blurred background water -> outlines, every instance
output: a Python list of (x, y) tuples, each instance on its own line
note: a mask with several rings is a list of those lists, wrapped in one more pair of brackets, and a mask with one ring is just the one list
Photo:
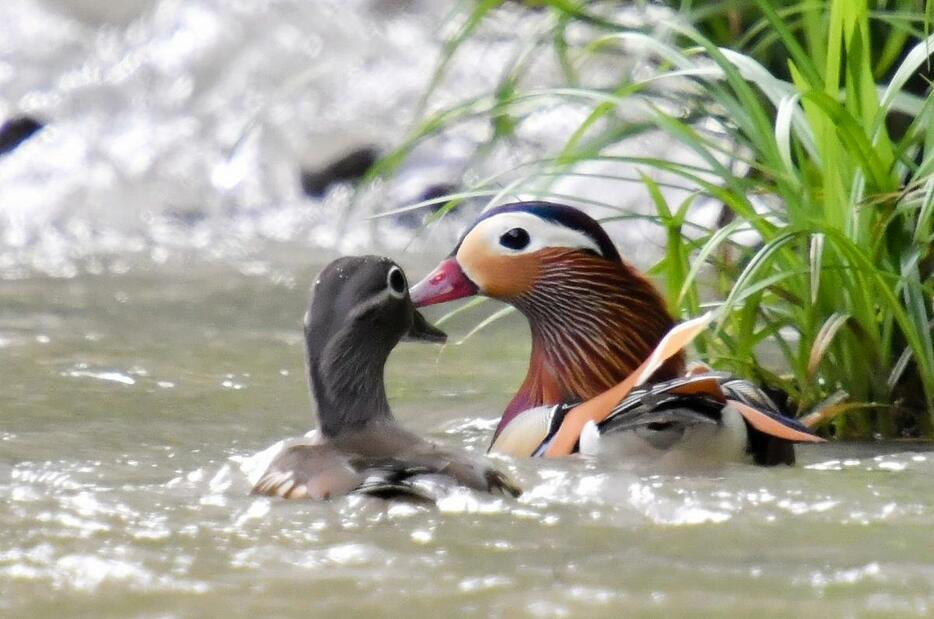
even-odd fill
[[(46, 126), (3, 159), (0, 168), (0, 267), (9, 274), (25, 267), (52, 274), (70, 274), (82, 256), (104, 253), (148, 253), (158, 262), (178, 249), (195, 249), (210, 258), (252, 250), (257, 240), (292, 241), (347, 251), (371, 246), (423, 248), (410, 224), (417, 219), (368, 221), (367, 216), (408, 205), (435, 188), (457, 188), (486, 175), (504, 172), (561, 144), (587, 115), (587, 107), (565, 101), (539, 105), (517, 127), (514, 139), (486, 154), (481, 165), (470, 157), (493, 128), (478, 118), (422, 142), (406, 159), (398, 174), (355, 195), (347, 184), (338, 183), (310, 197), (301, 190), (300, 169), (315, 170), (361, 148), (383, 153), (400, 143), (423, 109), (436, 109), (490, 91), (514, 57), (544, 32), (554, 16), (516, 4), (504, 5), (454, 56), (436, 90), (422, 102), (445, 39), (464, 24), (460, 3), (405, 0), (296, 1), (144, 0), (112, 3), (101, 0), (9, 0), (3, 3), (0, 45), (0, 121), (26, 114)], [(555, 190), (580, 201), (591, 195), (631, 211), (644, 207), (646, 195), (633, 171), (633, 184), (594, 179), (563, 179)], [(657, 133), (627, 142), (639, 155), (689, 159), (691, 155)], [(541, 87), (560, 83), (556, 59), (542, 53), (530, 62), (522, 80)], [(641, 263), (650, 226), (630, 222), (615, 228), (632, 258)], [(621, 19), (662, 22), (672, 15), (661, 9), (617, 9)], [(436, 247), (449, 244), (462, 220), (432, 228)], [(590, 66), (590, 77), (598, 82), (603, 71), (620, 67)], [(673, 201), (693, 189), (666, 188)]]
[[(542, 109), (523, 122), (518, 139), (473, 170), (469, 155), (488, 127), (473, 123), (424, 143), (407, 159), (399, 175), (360, 194), (341, 182), (311, 197), (302, 191), (301, 170), (319, 169), (357, 148), (387, 150), (411, 127), (447, 34), (458, 25), (453, 1), (5, 0), (0, 7), (0, 121), (28, 114), (46, 126), (0, 159), (0, 615), (104, 617), (413, 614), (516, 616), (726, 614), (929, 615), (934, 604), (934, 572), (929, 541), (931, 455), (912, 446), (839, 445), (801, 450), (802, 467), (770, 470), (742, 466), (702, 475), (661, 474), (587, 462), (502, 462), (528, 491), (516, 503), (458, 493), (435, 510), (354, 498), (323, 504), (289, 504), (250, 497), (238, 462), (284, 437), (300, 435), (313, 425), (302, 367), (300, 320), (314, 273), (329, 259), (343, 252), (377, 251), (392, 254), (416, 278), (448, 249), (463, 218), (422, 234), (412, 220), (368, 217), (416, 201), (427, 189), (514, 164), (575, 128), (580, 111), (566, 105)], [(392, 357), (389, 380), (391, 401), (404, 423), (441, 442), (482, 451), (503, 405), (523, 374), (529, 346), (520, 319), (513, 316), (457, 347), (402, 346)], [(517, 4), (507, 6), (457, 56), (429, 107), (484, 91), (546, 16)], [(601, 183), (576, 184), (567, 193), (614, 192), (619, 206), (636, 209), (645, 195)], [(616, 228), (630, 258), (651, 252), (653, 239), (636, 225)], [(670, 143), (647, 138), (637, 143), (649, 152), (684, 157)], [(446, 326), (456, 341), (476, 323), (474, 314)], [(547, 84), (554, 67), (543, 58), (528, 77)], [(651, 5), (637, 10), (640, 20), (664, 19), (664, 11)]]
[[(317, 167), (361, 145), (389, 146), (405, 130), (436, 56), (439, 39), (434, 27), (451, 7), (432, 2), (312, 2), (138, 1), (122, 2), (13, 0), (4, 3), (0, 42), (0, 118), (27, 113), (48, 125), (7, 157), (0, 169), (0, 226), (6, 267), (27, 264), (53, 274), (73, 267), (69, 259), (92, 253), (155, 251), (156, 260), (176, 247), (203, 249), (209, 254), (235, 253), (257, 239), (299, 240), (333, 248), (338, 242), (335, 228), (350, 200), (347, 186), (313, 200), (301, 194), (299, 167)], [(347, 247), (368, 243), (373, 231), (357, 221), (344, 241)], [(462, 88), (479, 88), (489, 76), (464, 67)], [(491, 65), (497, 53), (494, 44), (485, 57), (471, 60), (472, 69)], [(440, 153), (436, 167), (444, 164), (445, 152)]]

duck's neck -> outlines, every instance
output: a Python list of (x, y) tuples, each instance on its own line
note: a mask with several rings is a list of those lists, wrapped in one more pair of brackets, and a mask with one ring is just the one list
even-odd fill
[[(532, 347), (528, 373), (518, 392), (508, 406), (497, 428), (497, 433), (519, 413), (532, 407), (587, 400), (621, 382), (643, 362), (674, 324), (662, 298), (652, 285), (627, 264), (608, 260), (581, 251), (549, 249), (541, 252), (541, 269), (531, 290), (508, 301), (526, 316), (531, 327)], [(678, 354), (654, 374), (656, 381), (671, 378), (683, 373), (684, 356)]]
[(339, 433), (361, 428), (371, 422), (381, 420), (390, 422), (393, 418), (386, 394), (384, 380), (384, 368), (389, 352), (381, 341), (350, 341), (351, 333), (347, 331), (335, 337), (321, 350), (314, 350), (310, 343), (307, 349), (307, 362), (312, 396), (317, 406), (320, 430), (324, 436), (332, 438)]

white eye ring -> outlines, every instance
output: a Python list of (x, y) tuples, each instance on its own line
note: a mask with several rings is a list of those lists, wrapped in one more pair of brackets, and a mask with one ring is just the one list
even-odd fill
[(390, 268), (387, 274), (387, 289), (392, 297), (399, 299), (404, 298), (407, 292), (407, 284), (405, 276), (401, 269), (397, 265)]

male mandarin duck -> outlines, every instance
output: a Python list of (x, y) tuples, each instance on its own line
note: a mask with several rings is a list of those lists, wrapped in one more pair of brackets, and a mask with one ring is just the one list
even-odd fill
[(288, 498), (327, 499), (351, 493), (432, 501), (450, 485), (459, 485), (481, 491), (513, 496), (521, 493), (514, 483), (484, 460), (455, 449), (447, 449), (419, 437), (400, 426), (390, 410), (384, 383), (384, 366), (391, 351), (402, 338), (443, 343), (445, 334), (428, 323), (412, 304), (403, 270), (387, 258), (369, 256), (338, 258), (324, 269), (314, 285), (313, 297), (305, 317), (306, 360), (312, 396), (317, 405), (319, 429), (317, 438), (308, 443), (294, 445), (280, 452), (257, 481), (251, 493)]
[(570, 206), (541, 202), (506, 204), (486, 211), (465, 233), (450, 255), (410, 291), (417, 308), (479, 294), (506, 302), (520, 311), (528, 319), (532, 341), (528, 373), (501, 418), (489, 449), (518, 456), (561, 456), (577, 451), (588, 454), (610, 451), (627, 456), (645, 456), (659, 460), (715, 461), (748, 460), (765, 465), (794, 462), (793, 443), (822, 441), (797, 421), (782, 414), (772, 401), (751, 383), (714, 372), (687, 373), (683, 349), (710, 321), (709, 315), (677, 326), (656, 288), (622, 259), (606, 232), (595, 219)]

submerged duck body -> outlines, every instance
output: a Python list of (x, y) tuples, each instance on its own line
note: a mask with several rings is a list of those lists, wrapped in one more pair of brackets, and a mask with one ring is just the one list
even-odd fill
[[(794, 463), (793, 442), (820, 441), (793, 419), (778, 414), (773, 424), (761, 419), (777, 413), (766, 405), (768, 398), (749, 382), (743, 392), (758, 391), (750, 402), (725, 406), (727, 398), (717, 380), (703, 381), (723, 404), (724, 413), (705, 415), (706, 408), (697, 400), (681, 400), (682, 410), (704, 409), (700, 414), (662, 422), (623, 424), (618, 420), (634, 415), (625, 400), (633, 388), (654, 384), (663, 392), (682, 390), (686, 372), (683, 348), (698, 331), (685, 340), (656, 288), (623, 260), (600, 224), (576, 208), (543, 202), (505, 204), (487, 211), (468, 229), (448, 258), (410, 291), (416, 306), (425, 306), (480, 294), (511, 304), (527, 318), (533, 341), (527, 375), (502, 416), (490, 449), (517, 455), (563, 455), (587, 446), (600, 445), (599, 452), (608, 450), (607, 442), (592, 439), (612, 436), (625, 453), (642, 451), (683, 452), (685, 459), (733, 460), (751, 458), (759, 464)], [(542, 413), (570, 403), (583, 410), (565, 416)], [(549, 444), (539, 432), (560, 417), (561, 422)], [(642, 371), (649, 358), (657, 357), (649, 373)], [(716, 425), (700, 420), (716, 418)], [(717, 440), (701, 440), (709, 433)], [(666, 337), (677, 335), (663, 347)], [(520, 443), (522, 448), (503, 448)], [(732, 413), (741, 411), (740, 420)]]
[(277, 455), (253, 487), (252, 494), (297, 498), (327, 499), (354, 492), (387, 498), (400, 497), (434, 500), (441, 489), (455, 484), (481, 491), (516, 496), (521, 492), (511, 481), (482, 458), (426, 441), (399, 425), (392, 413), (385, 393), (384, 368), (388, 355), (401, 339), (444, 342), (445, 334), (429, 324), (413, 306), (402, 270), (387, 258), (367, 256), (339, 258), (324, 269), (314, 285), (312, 300), (305, 317), (306, 359), (312, 396), (317, 406), (319, 429), (314, 440), (290, 446)]

